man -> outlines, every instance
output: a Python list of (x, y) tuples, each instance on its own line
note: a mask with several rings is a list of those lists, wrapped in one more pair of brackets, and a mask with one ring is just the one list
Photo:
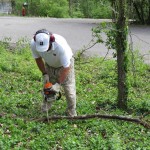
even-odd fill
[[(57, 34), (53, 34), (48, 31), (45, 29), (41, 29), (36, 32), (31, 42), (31, 48), (33, 56), (40, 71), (42, 72), (44, 84), (48, 82), (50, 82), (54, 84), (57, 83), (61, 85), (64, 89), (65, 94), (67, 103), (67, 107), (66, 112), (68, 116), (72, 116), (72, 117), (77, 115), (76, 110), (76, 89), (75, 85), (74, 64), (74, 60), (72, 51), (66, 40), (61, 36)], [(42, 110), (44, 111), (48, 111), (51, 107), (51, 103), (44, 100), (43, 99)]]

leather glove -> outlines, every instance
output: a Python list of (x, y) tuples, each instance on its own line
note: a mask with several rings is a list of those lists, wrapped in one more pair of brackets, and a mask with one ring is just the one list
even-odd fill
[(43, 84), (47, 84), (45, 83), (49, 82), (49, 75), (48, 74), (44, 74), (43, 77)]

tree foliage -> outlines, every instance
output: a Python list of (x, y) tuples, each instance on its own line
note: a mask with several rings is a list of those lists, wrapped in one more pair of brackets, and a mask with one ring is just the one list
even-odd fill
[[(100, 19), (105, 18), (112, 18), (112, 19), (116, 18), (118, 8), (117, 4), (118, 0), (54, 0), (26, 0), (27, 4), (28, 4), (26, 7), (27, 15), (34, 16), (40, 16), (57, 17), (62, 18), (66, 17), (81, 18), (96, 18)], [(141, 24), (150, 24), (150, 0), (127, 0), (129, 18)], [(12, 9), (12, 13), (19, 15), (21, 15), (22, 4), (26, 1), (22, 0), (10, 0), (11, 3), (13, 8)]]
[(143, 24), (150, 24), (150, 0), (137, 0), (135, 1), (133, 0), (133, 4), (135, 13), (135, 17), (138, 19), (136, 20)]
[[(28, 15), (33, 16), (44, 16), (61, 18), (68, 17), (90, 18), (111, 18), (111, 10), (106, 6), (109, 6), (109, 1), (107, 1), (101, 0), (103, 1), (95, 0), (60, 0), (62, 1), (58, 0), (27, 0), (27, 4), (28, 4), (26, 8), (27, 12)], [(11, 5), (13, 6), (13, 10), (15, 10), (14, 14), (21, 15), (21, 12), (22, 6), (25, 1), (23, 0), (15, 0), (15, 4)], [(14, 1), (14, 0), (10, 0), (13, 1)]]
[[(27, 15), (32, 16), (38, 16), (51, 17), (62, 18), (67, 17), (69, 16), (68, 11), (68, 1), (66, 0), (54, 0), (56, 1), (50, 0), (27, 0), (27, 6), (25, 6)], [(24, 3), (24, 0), (16, 0), (14, 5), (12, 6), (16, 8), (12, 8), (16, 10), (15, 11), (14, 13), (18, 15), (22, 15), (21, 14), (22, 7)]]
[[(148, 0), (127, 0), (128, 10), (128, 14), (130, 19), (132, 19), (137, 22), (141, 24), (150, 24), (150, 1)], [(114, 15), (112, 16), (116, 17), (118, 6), (117, 5), (117, 0), (110, 0), (111, 2), (111, 4), (115, 11), (113, 13)]]
[(101, 0), (102, 1), (96, 0), (69, 0), (70, 8), (71, 10), (70, 11), (73, 17), (74, 16), (78, 17), (91, 18), (111, 18), (111, 11), (108, 6), (110, 5), (108, 4), (110, 4), (108, 0), (107, 1)]
[(61, 18), (68, 17), (68, 2), (65, 0), (60, 0), (62, 1), (58, 0), (54, 0), (56, 1), (50, 0), (41, 0), (40, 3), (39, 9), (37, 13), (38, 14), (41, 16), (58, 17), (56, 18), (60, 17)]

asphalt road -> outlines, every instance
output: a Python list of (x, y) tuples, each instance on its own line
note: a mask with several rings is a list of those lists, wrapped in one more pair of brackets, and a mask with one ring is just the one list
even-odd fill
[[(54, 33), (56, 33), (64, 36), (65, 37), (72, 48), (74, 53), (75, 53), (79, 50), (81, 50), (88, 46), (88, 45), (92, 39), (92, 34), (91, 30), (92, 28), (97, 26), (98, 23), (105, 21), (109, 21), (110, 20), (92, 19), (65, 19), (47, 18), (43, 18), (31, 17), (33, 18), (25, 17), (11, 17), (7, 16), (7, 17), (2, 16), (1, 18), (0, 16), (0, 40), (4, 40), (7, 36), (7, 38), (11, 38), (11, 42), (16, 43), (19, 39), (24, 38), (31, 39), (36, 31), (40, 29), (45, 28)], [(138, 49), (140, 52), (144, 57), (146, 63), (150, 63), (150, 26), (137, 26), (133, 25), (129, 27), (129, 28), (131, 32), (131, 36), (129, 36), (129, 40), (131, 40), (132, 39), (134, 50)], [(85, 55), (93, 56), (95, 55), (104, 57), (107, 53), (107, 49), (104, 44), (96, 44), (95, 46), (91, 48), (86, 51)], [(109, 51), (109, 53), (106, 57), (112, 57), (112, 52), (114, 51)], [(105, 34), (101, 35), (105, 38)]]

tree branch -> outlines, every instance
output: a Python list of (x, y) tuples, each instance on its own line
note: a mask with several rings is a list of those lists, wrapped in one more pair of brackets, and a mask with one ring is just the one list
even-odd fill
[[(150, 123), (137, 118), (131, 118), (123, 116), (112, 115), (98, 114), (93, 114), (89, 115), (82, 115), (73, 117), (65, 116), (56, 116), (44, 117), (36, 119), (32, 118), (34, 119), (26, 119), (22, 118), (26, 121), (30, 121), (43, 122), (48, 122), (49, 124), (49, 121), (62, 120), (68, 119), (69, 120), (81, 120), (92, 119), (96, 118), (107, 119), (112, 119), (116, 120), (125, 121), (131, 122), (141, 125), (146, 128), (149, 129), (150, 129)], [(7, 113), (1, 113), (0, 116), (0, 118), (6, 116)], [(17, 118), (17, 116), (13, 114), (12, 113), (11, 118)]]
[(54, 120), (62, 120), (66, 119), (71, 120), (80, 120), (91, 119), (95, 118), (108, 119), (112, 119), (126, 121), (131, 122), (142, 125), (143, 126), (146, 128), (150, 129), (150, 124), (146, 122), (136, 118), (131, 118), (123, 116), (111, 115), (110, 115), (95, 114), (91, 115), (84, 115), (72, 117), (66, 116), (57, 116), (45, 117), (37, 119), (33, 119), (33, 121), (48, 122)]

